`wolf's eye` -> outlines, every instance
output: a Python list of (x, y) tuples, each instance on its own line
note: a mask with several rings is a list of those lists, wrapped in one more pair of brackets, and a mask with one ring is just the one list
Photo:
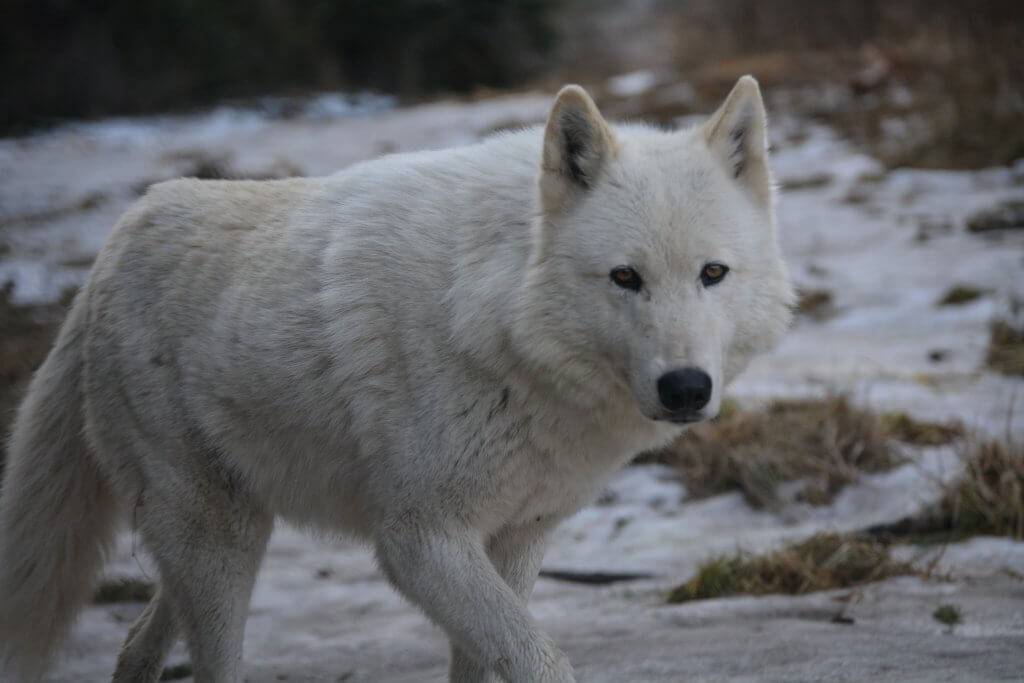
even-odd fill
[(720, 263), (708, 263), (703, 268), (701, 274), (701, 282), (706, 287), (716, 284), (722, 280), (729, 271), (728, 266)]
[(625, 266), (620, 266), (613, 269), (610, 273), (610, 277), (615, 284), (623, 288), (634, 291), (638, 291), (642, 286), (642, 281), (639, 275), (633, 268)]

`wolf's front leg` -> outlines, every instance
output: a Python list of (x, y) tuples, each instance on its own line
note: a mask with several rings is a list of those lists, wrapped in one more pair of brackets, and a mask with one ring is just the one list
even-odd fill
[(430, 618), (443, 627), (453, 642), (471, 658), (511, 683), (574, 683), (572, 668), (567, 659), (547, 636), (541, 632), (526, 609), (525, 602), (502, 577), (491, 561), (478, 534), (471, 529), (403, 524), (391, 527), (378, 539), (377, 550), (382, 569), (400, 591), (424, 610)]
[[(507, 585), (519, 596), (525, 606), (528, 602), (541, 566), (546, 545), (548, 524), (537, 524), (503, 531), (492, 538), (487, 547), (488, 554), (494, 566)], [(451, 683), (498, 683), (501, 679), (494, 670), (479, 663), (453, 642), (450, 676)]]

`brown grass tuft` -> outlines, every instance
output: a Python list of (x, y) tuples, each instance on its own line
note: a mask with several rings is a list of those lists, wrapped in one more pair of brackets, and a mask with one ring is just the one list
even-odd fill
[(890, 437), (902, 442), (918, 446), (936, 446), (949, 444), (963, 437), (965, 433), (963, 426), (958, 423), (936, 423), (917, 420), (902, 412), (884, 413), (880, 418), (883, 429)]
[(991, 335), (985, 365), (1002, 374), (1024, 376), (1024, 329), (1018, 328), (1003, 320), (996, 320), (991, 325), (990, 329)]
[(933, 618), (940, 623), (944, 624), (951, 629), (962, 622), (962, 614), (960, 610), (956, 605), (949, 604), (939, 605), (933, 613)]
[(39, 211), (8, 216), (0, 219), (0, 228), (18, 224), (35, 224), (56, 221), (78, 213), (92, 210), (100, 206), (108, 199), (107, 195), (101, 192), (92, 192), (64, 204), (53, 205)]
[(979, 534), (1007, 536), (1024, 541), (1024, 446), (1012, 442), (989, 441), (976, 444), (966, 454), (964, 475), (947, 489), (940, 505), (940, 523), (960, 535), (975, 535)]
[(798, 293), (797, 314), (819, 321), (824, 320), (835, 314), (835, 308), (831, 292), (823, 289), (801, 289)]
[(869, 529), (868, 533), (884, 540), (928, 544), (952, 542), (978, 535), (1008, 536), (1017, 540), (1024, 540), (1024, 446), (1010, 441), (991, 440), (975, 442), (964, 446), (961, 452), (964, 468), (962, 475), (946, 486), (940, 501), (919, 515)]
[(779, 184), (779, 189), (784, 192), (798, 191), (800, 190), (821, 188), (829, 185), (834, 182), (834, 176), (829, 173), (815, 173), (813, 174), (783, 179)]
[(697, 425), (655, 458), (678, 469), (691, 495), (704, 496), (739, 489), (752, 506), (763, 507), (776, 503), (776, 488), (781, 482), (802, 479), (809, 480), (802, 494), (807, 503), (820, 504), (828, 503), (843, 486), (857, 479), (861, 473), (885, 471), (903, 463), (904, 459), (890, 441), (885, 427), (873, 413), (853, 407), (845, 398), (830, 398), (825, 400), (779, 401), (760, 411), (735, 411), (706, 424)]
[(1016, 200), (1010, 200), (991, 208), (979, 212), (971, 216), (967, 222), (967, 229), (971, 232), (985, 232), (997, 230), (1018, 229), (1024, 228), (1024, 201)]
[(983, 296), (984, 291), (968, 285), (955, 285), (949, 289), (937, 303), (938, 306), (951, 306), (967, 304), (976, 300)]
[(781, 593), (795, 595), (818, 591), (851, 587), (896, 576), (919, 573), (910, 564), (893, 560), (887, 546), (875, 540), (831, 533), (821, 533), (807, 540), (765, 555), (758, 556), (742, 553), (714, 558), (700, 567), (695, 577), (671, 590), (668, 601), (674, 603), (744, 594), (757, 595)]

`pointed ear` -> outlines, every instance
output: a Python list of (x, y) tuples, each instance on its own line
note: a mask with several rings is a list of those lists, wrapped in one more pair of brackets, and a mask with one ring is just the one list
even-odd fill
[(542, 205), (545, 212), (561, 210), (575, 197), (593, 187), (603, 168), (617, 148), (614, 135), (588, 94), (579, 86), (567, 85), (558, 93), (548, 118), (544, 136), (540, 181)]
[(767, 158), (767, 122), (765, 109), (757, 81), (752, 77), (747, 75), (740, 78), (722, 105), (703, 126), (703, 133), (709, 147), (733, 178), (748, 190), (762, 206), (767, 207), (771, 204), (771, 178)]

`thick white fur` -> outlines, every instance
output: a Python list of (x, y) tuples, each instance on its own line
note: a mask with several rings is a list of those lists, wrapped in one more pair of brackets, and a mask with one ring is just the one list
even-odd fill
[[(389, 580), (451, 636), (454, 681), (572, 682), (572, 667), (526, 610), (549, 528), (590, 500), (611, 473), (638, 453), (670, 441), (682, 427), (660, 420), (656, 381), (668, 369), (697, 365), (713, 378), (715, 392), (703, 416), (714, 416), (724, 387), (753, 354), (772, 345), (789, 324), (792, 293), (776, 244), (762, 102), (755, 82), (747, 76), (705, 127), (679, 132), (607, 125), (583, 90), (570, 86), (560, 93), (546, 128), (500, 135), (466, 148), (384, 157), (325, 178), (262, 182), (176, 180), (156, 186), (122, 217), (17, 416), (0, 508), (0, 679), (33, 682), (89, 592), (120, 511), (129, 512), (159, 567), (162, 588), (128, 637), (114, 680), (154, 681), (177, 634), (187, 638), (197, 682), (240, 681), (241, 645), (250, 592), (274, 518), (363, 538), (372, 545)], [(643, 276), (644, 289), (636, 293), (615, 286), (608, 272), (628, 264)], [(713, 259), (732, 268), (724, 282), (705, 289), (698, 274)]]

